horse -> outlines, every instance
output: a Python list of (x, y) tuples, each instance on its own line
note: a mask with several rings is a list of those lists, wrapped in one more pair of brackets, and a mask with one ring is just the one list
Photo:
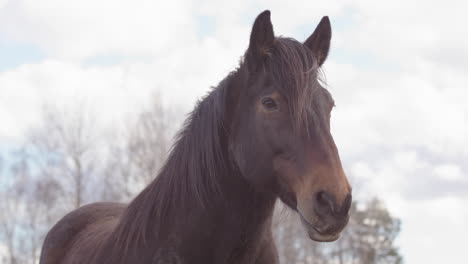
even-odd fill
[(331, 37), (331, 26), (328, 17), (323, 17), (313, 33), (302, 43), (292, 38), (275, 37), (268, 9), (258, 15), (252, 26), (249, 44), (237, 67), (195, 105), (177, 136), (166, 161), (153, 181), (127, 205), (118, 203), (97, 203), (86, 205), (71, 212), (56, 223), (45, 238), (39, 264), (139, 264), (172, 263), (176, 264), (195, 263), (278, 263), (278, 257), (271, 230), (274, 206), (278, 198), (299, 215), (306, 234), (314, 241), (336, 241), (348, 221), (351, 202), (351, 187), (344, 172), (337, 149), (330, 131), (330, 115), (335, 102), (320, 80), (321, 68), (328, 55)]

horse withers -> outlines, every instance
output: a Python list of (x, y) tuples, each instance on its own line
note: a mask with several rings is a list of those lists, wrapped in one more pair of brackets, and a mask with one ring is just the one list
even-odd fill
[(351, 188), (343, 171), (338, 152), (330, 131), (330, 114), (334, 105), (332, 97), (319, 81), (320, 68), (327, 58), (331, 37), (331, 26), (328, 18), (324, 17), (310, 37), (302, 43), (290, 38), (275, 37), (268, 10), (258, 16), (252, 28), (249, 45), (237, 69), (232, 72), (201, 100), (187, 119), (179, 134), (166, 162), (153, 182), (148, 186), (128, 205), (113, 203), (97, 203), (84, 206), (68, 214), (49, 231), (42, 249), (40, 264), (76, 264), (233, 263), (278, 263), (278, 258), (272, 235), (271, 224), (275, 201), (279, 198), (300, 216), (305, 232), (313, 241), (336, 241), (348, 220), (348, 213), (351, 203)]

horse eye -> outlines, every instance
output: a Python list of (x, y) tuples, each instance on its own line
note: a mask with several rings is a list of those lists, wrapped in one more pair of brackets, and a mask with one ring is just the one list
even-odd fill
[(266, 97), (262, 99), (262, 103), (265, 108), (269, 110), (274, 110), (278, 109), (278, 107), (276, 103), (273, 99), (269, 97)]

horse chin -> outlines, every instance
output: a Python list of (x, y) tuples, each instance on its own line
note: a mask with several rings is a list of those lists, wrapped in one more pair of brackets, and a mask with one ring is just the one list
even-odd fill
[(337, 240), (340, 236), (340, 234), (336, 234), (326, 235), (318, 233), (316, 230), (308, 230), (308, 235), (311, 240), (319, 242), (332, 242)]
[(302, 224), (307, 231), (308, 233), (309, 238), (314, 241), (321, 242), (332, 242), (337, 240), (340, 236), (340, 232), (336, 233), (323, 233), (318, 230), (315, 226), (308, 221), (299, 213), (301, 221)]

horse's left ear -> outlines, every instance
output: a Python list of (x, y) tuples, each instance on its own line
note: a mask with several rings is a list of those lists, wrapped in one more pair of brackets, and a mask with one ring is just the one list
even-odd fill
[(325, 61), (328, 55), (330, 46), (331, 34), (332, 36), (330, 21), (327, 15), (321, 19), (319, 24), (315, 30), (312, 34), (304, 43), (312, 52), (314, 56), (317, 60), (319, 66), (321, 66)]

